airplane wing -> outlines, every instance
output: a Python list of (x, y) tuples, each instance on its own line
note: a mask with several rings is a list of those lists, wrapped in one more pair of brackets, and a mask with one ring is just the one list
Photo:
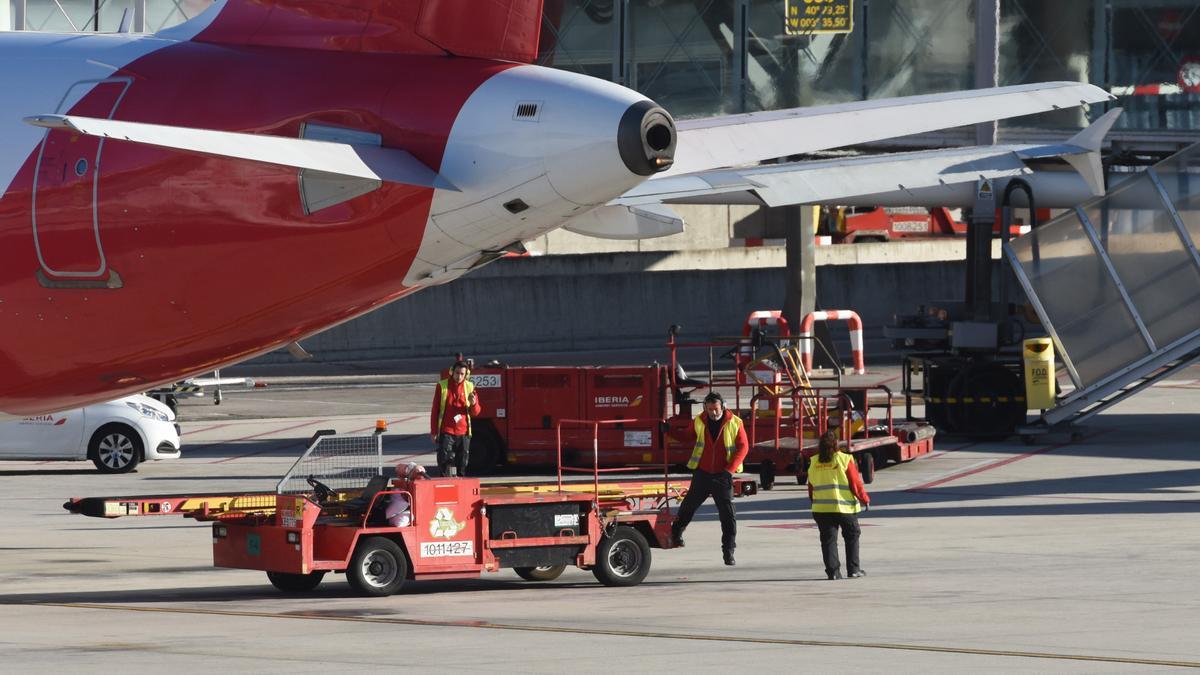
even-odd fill
[(81, 134), (151, 145), (196, 153), (261, 162), (340, 175), (444, 190), (457, 191), (455, 186), (422, 163), (406, 151), (378, 146), (169, 126), (66, 115), (49, 114), (25, 118), (27, 124), (53, 129), (61, 129)]
[(919, 133), (1113, 100), (1112, 95), (1093, 85), (1075, 82), (1051, 82), (929, 95), (867, 101), (681, 121), (677, 123), (678, 137), (674, 165), (659, 177), (675, 176), (713, 169), (750, 164), (785, 156), (808, 153)]
[[(603, 207), (574, 218), (564, 226), (568, 231), (604, 239), (639, 239), (682, 233), (684, 222), (667, 204), (738, 204), (773, 207), (797, 204), (832, 203), (860, 196), (913, 191), (954, 184), (1032, 174), (1031, 161), (1062, 158), (1078, 172), (1093, 195), (1103, 195), (1103, 175), (1099, 160), (1102, 140), (1123, 110), (1113, 109), (1071, 138), (1059, 144), (977, 146), (927, 151), (846, 157), (833, 159), (717, 169), (684, 175), (651, 178)], [(913, 204), (922, 203), (921, 196), (913, 194)]]

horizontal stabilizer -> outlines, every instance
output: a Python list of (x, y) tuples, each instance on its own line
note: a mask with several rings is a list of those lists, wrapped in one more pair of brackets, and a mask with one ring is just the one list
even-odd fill
[(457, 191), (455, 187), (406, 151), (375, 146), (169, 126), (63, 115), (41, 115), (24, 119), (31, 125), (203, 154), (267, 163), (340, 175), (429, 188)]
[(661, 237), (682, 233), (684, 229), (683, 219), (669, 207), (654, 204), (634, 207), (616, 205), (599, 207), (586, 212), (564, 223), (564, 229), (577, 234), (603, 239), (634, 240)]
[(1110, 94), (1093, 85), (1074, 82), (1046, 83), (887, 99), (736, 115), (677, 122), (678, 140), (674, 166), (663, 175), (679, 175), (719, 168), (746, 165), (775, 158), (849, 146), (913, 134), (1026, 115), (1112, 100)]

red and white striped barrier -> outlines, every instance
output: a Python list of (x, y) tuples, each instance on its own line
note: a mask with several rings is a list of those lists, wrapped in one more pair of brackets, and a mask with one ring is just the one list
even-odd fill
[(748, 337), (756, 324), (759, 329), (764, 331), (769, 327), (777, 327), (779, 337), (786, 337), (791, 335), (789, 325), (787, 321), (782, 315), (782, 310), (759, 310), (750, 313), (747, 318), (743, 328), (743, 336)]
[(803, 319), (799, 331), (801, 359), (805, 369), (811, 371), (813, 363), (814, 342), (813, 337), (813, 326), (816, 321), (847, 321), (849, 325), (849, 330), (854, 370), (856, 374), (865, 374), (865, 363), (863, 343), (863, 325), (860, 317), (856, 312), (849, 310), (829, 310), (812, 312)]

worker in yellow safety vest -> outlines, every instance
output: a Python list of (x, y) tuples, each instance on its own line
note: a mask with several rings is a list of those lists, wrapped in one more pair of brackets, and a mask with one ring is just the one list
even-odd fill
[(735, 565), (734, 550), (736, 546), (736, 519), (733, 501), (733, 473), (741, 471), (743, 462), (749, 450), (749, 446), (742, 419), (726, 409), (721, 395), (714, 391), (704, 398), (704, 412), (697, 416), (694, 421), (695, 441), (693, 452), (687, 466), (695, 472), (672, 527), (672, 546), (683, 546), (682, 534), (699, 506), (711, 495), (717, 508), (721, 525), (723, 558), (726, 565)]
[(807, 472), (809, 497), (812, 502), (812, 515), (817, 524), (827, 578), (833, 580), (842, 578), (837, 546), (837, 536), (840, 528), (845, 544), (848, 577), (855, 578), (866, 576), (860, 565), (859, 552), (860, 529), (856, 513), (869, 506), (870, 500), (853, 457), (848, 453), (839, 451), (837, 432), (830, 430), (820, 437), (818, 454), (811, 459)]
[(471, 418), (480, 415), (481, 409), (473, 382), (468, 379), (468, 363), (459, 360), (452, 367), (450, 377), (439, 381), (434, 393), (431, 415), (431, 439), (436, 445), (437, 462), (442, 476), (465, 476), (469, 458), (471, 431)]

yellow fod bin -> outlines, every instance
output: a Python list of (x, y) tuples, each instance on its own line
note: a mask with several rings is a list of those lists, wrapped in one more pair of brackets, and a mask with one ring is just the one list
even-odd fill
[(1027, 409), (1034, 410), (1053, 408), (1055, 401), (1055, 373), (1053, 344), (1051, 338), (1032, 338), (1024, 340), (1023, 347)]

